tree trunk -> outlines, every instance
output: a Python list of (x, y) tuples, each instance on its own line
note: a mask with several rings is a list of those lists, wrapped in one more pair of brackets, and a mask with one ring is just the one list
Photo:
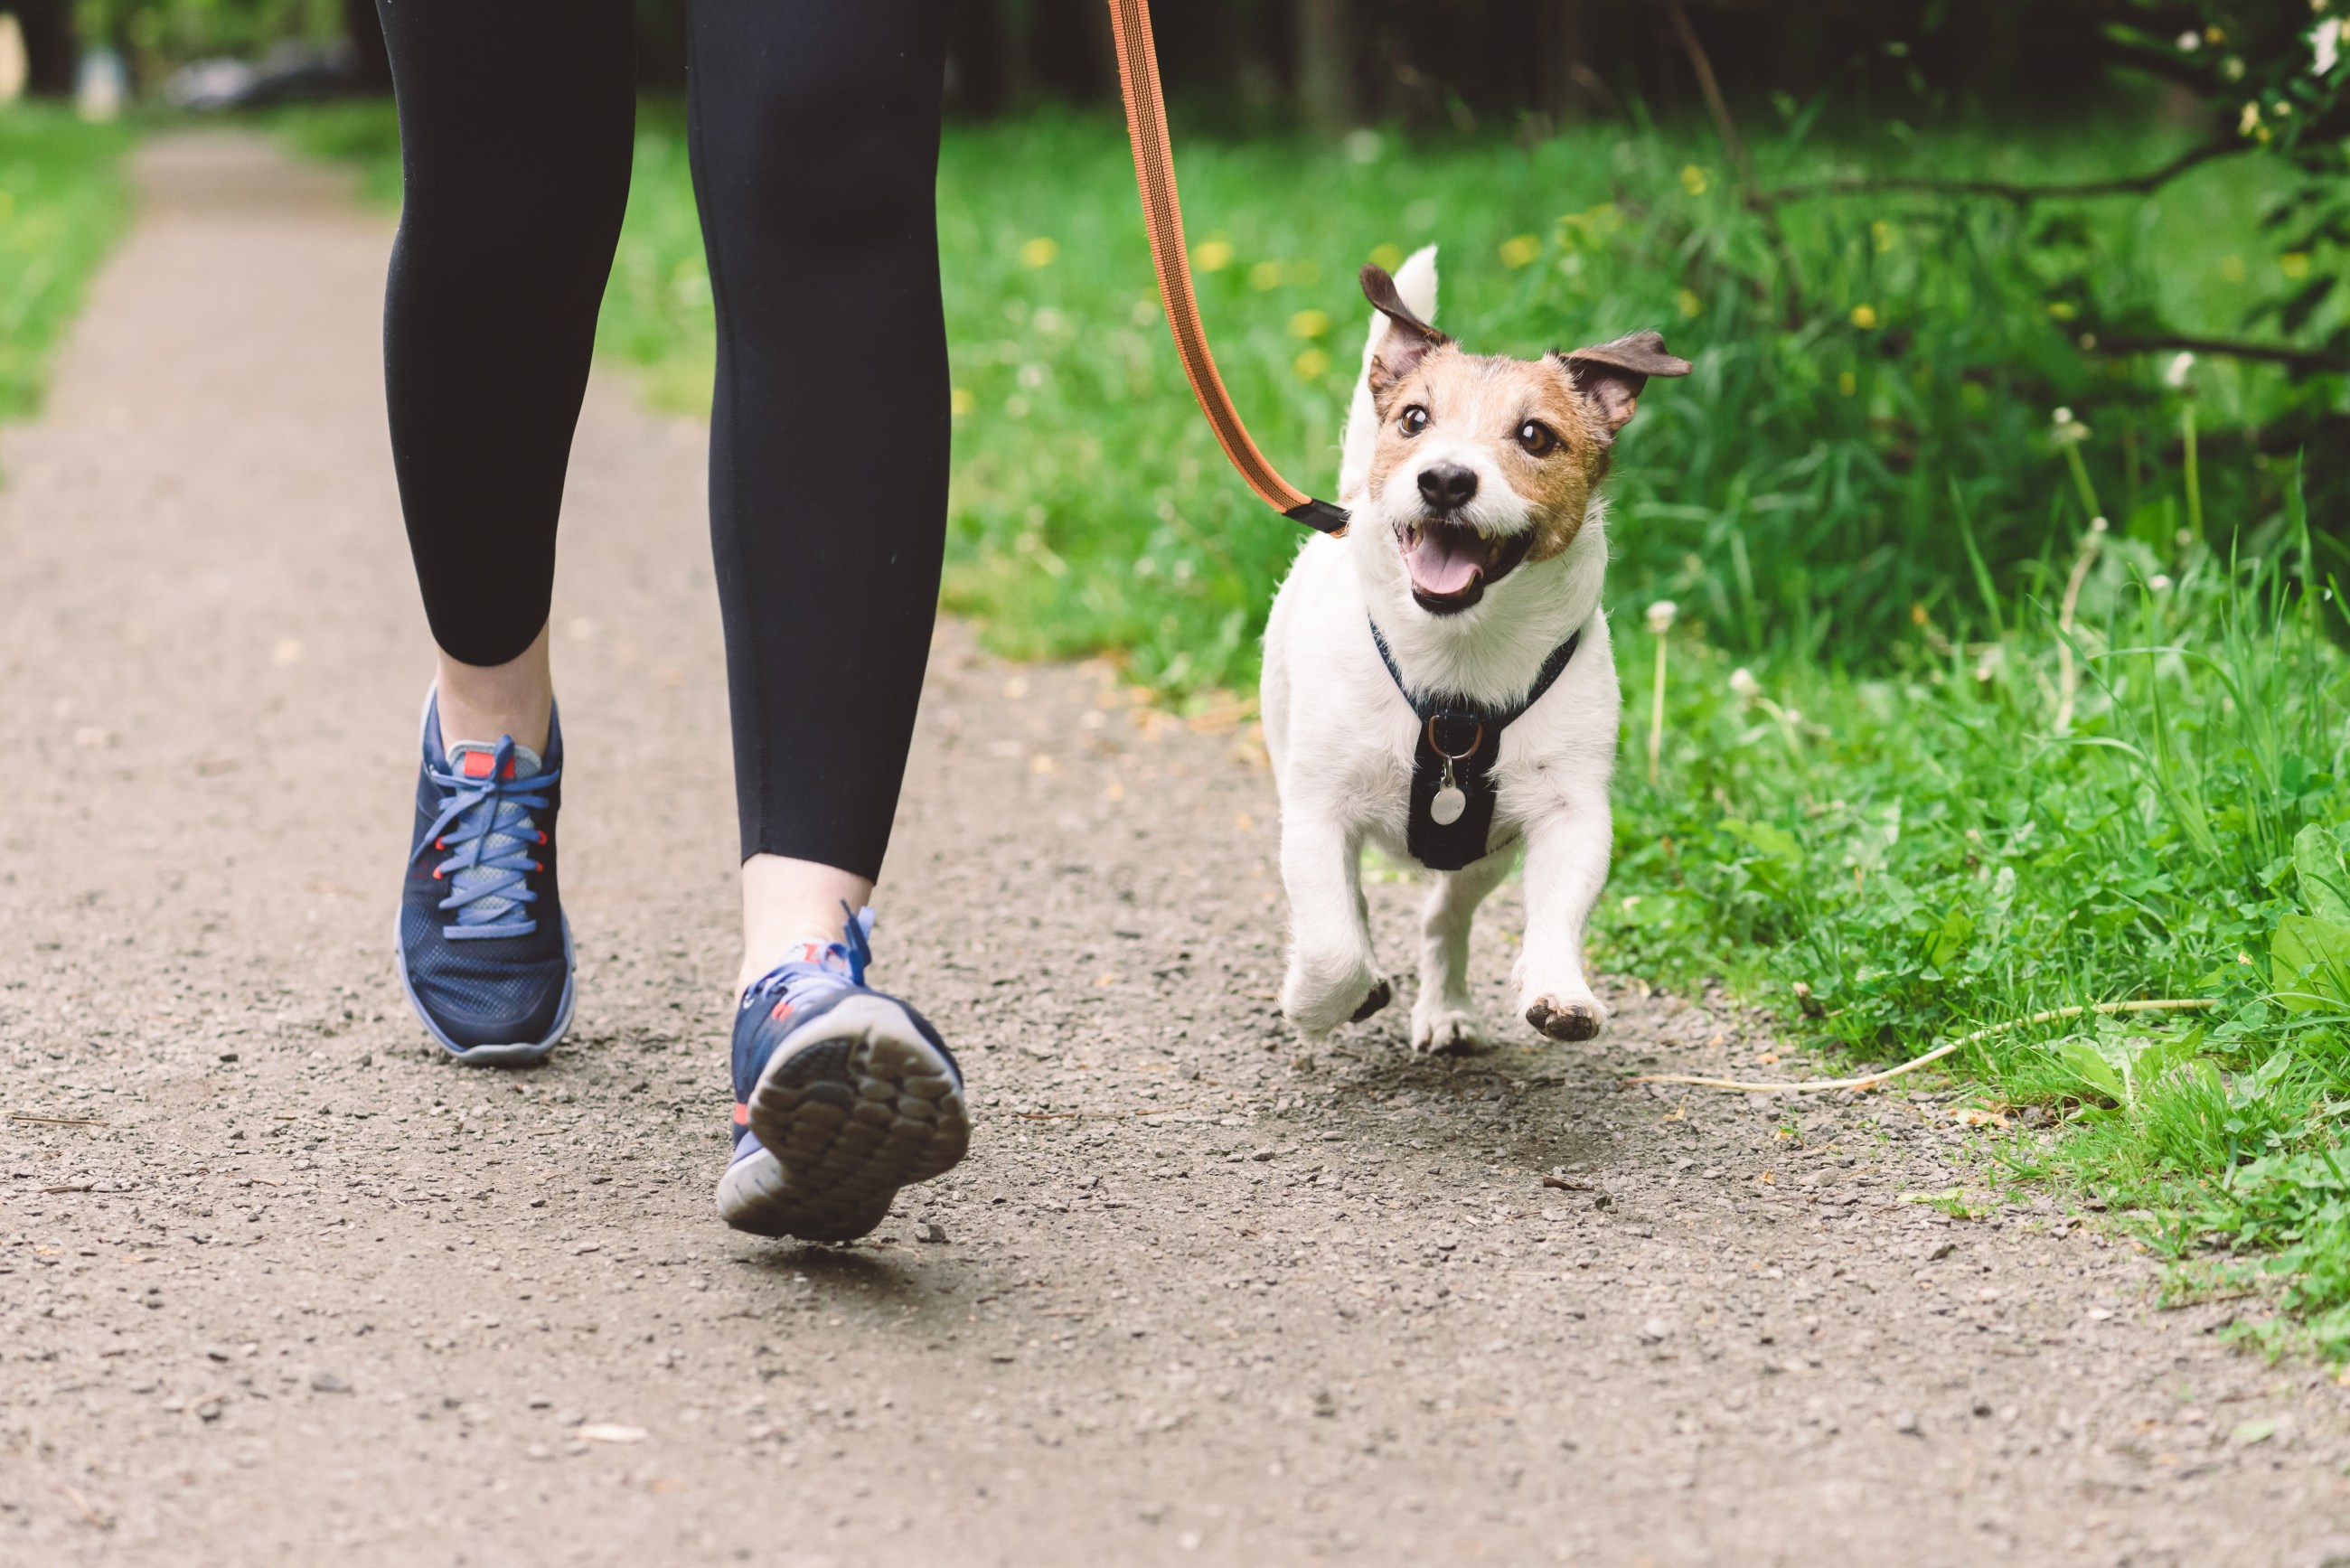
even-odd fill
[(73, 93), (78, 47), (68, 0), (24, 0), (8, 7), (16, 13), (26, 43), (28, 69), (27, 90), (36, 95), (63, 97)]
[(1357, 122), (1349, 0), (1296, 0), (1297, 95), (1305, 123), (1324, 134), (1344, 131)]

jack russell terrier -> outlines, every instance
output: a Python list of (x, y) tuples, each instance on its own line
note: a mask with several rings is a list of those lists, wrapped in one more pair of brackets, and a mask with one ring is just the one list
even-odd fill
[(1375, 957), (1358, 871), (1365, 841), (1437, 873), (1422, 915), (1419, 978), (1409, 1037), (1419, 1053), (1470, 1052), (1483, 1044), (1466, 975), (1471, 919), (1523, 843), (1527, 928), (1513, 975), (1517, 1007), (1536, 1031), (1560, 1041), (1596, 1037), (1607, 1014), (1583, 971), (1586, 925), (1607, 877), (1611, 850), (1610, 782), (1617, 745), (1620, 696), (1601, 598), (1607, 550), (1601, 485), (1615, 436), (1632, 418), (1648, 378), (1690, 373), (1653, 330), (1534, 360), (1470, 355), (1435, 328), (1435, 248), (1414, 254), (1396, 276), (1366, 266), (1361, 284), (1375, 308), (1344, 440), (1339, 494), (1352, 516), (1347, 535), (1310, 539), (1278, 592), (1267, 628), (1260, 709), (1282, 809), (1281, 863), (1293, 923), (1281, 1007), (1309, 1040), (1378, 1011), (1392, 995)]

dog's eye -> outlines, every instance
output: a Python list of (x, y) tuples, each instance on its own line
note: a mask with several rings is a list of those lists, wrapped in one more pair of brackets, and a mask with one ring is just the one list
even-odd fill
[(1416, 436), (1423, 431), (1430, 424), (1430, 417), (1427, 410), (1421, 406), (1414, 405), (1404, 410), (1399, 421), (1401, 431), (1407, 436)]
[(1549, 428), (1538, 421), (1528, 421), (1518, 429), (1516, 438), (1523, 450), (1532, 456), (1540, 457), (1546, 455), (1558, 445), (1557, 437)]

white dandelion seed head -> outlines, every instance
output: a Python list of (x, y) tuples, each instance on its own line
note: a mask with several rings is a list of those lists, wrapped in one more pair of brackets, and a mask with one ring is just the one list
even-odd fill
[(2157, 572), (2148, 580), (2148, 587), (2156, 593), (2165, 592), (2172, 587), (2172, 580), (2168, 575)]
[(1646, 613), (1647, 627), (1652, 634), (1661, 636), (1670, 629), (1678, 612), (1677, 603), (1667, 599), (1656, 601), (1649, 606)]
[(2169, 361), (2163, 374), (2164, 383), (2174, 389), (2184, 389), (2188, 385), (2197, 357), (2190, 351), (2180, 351)]
[(2107, 532), (2110, 527), (2109, 520), (2102, 515), (2092, 517), (2089, 523), (2091, 533), (2101, 534)]
[(1739, 667), (1733, 670), (1729, 678), (1729, 686), (1733, 694), (1742, 701), (1751, 701), (1761, 692), (1761, 683), (1747, 667)]

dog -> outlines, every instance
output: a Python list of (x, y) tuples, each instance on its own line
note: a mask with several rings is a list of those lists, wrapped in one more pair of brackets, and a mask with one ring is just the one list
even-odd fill
[(1436, 329), (1436, 250), (1430, 246), (1390, 275), (1367, 266), (1361, 283), (1374, 310), (1343, 441), (1339, 494), (1351, 517), (1345, 535), (1315, 536), (1302, 548), (1275, 598), (1265, 635), (1260, 711), (1281, 805), (1281, 868), (1291, 912), (1291, 945), (1279, 1002), (1294, 1027), (1309, 1041), (1379, 1011), (1393, 994), (1375, 956), (1359, 877), (1362, 846), (1440, 867), (1424, 908), (1410, 1043), (1417, 1053), (1470, 1053), (1486, 1044), (1466, 973), (1471, 919), (1523, 846), (1527, 924), (1513, 978), (1517, 1009), (1539, 1033), (1566, 1042), (1596, 1038), (1607, 1016), (1583, 970), (1586, 923), (1608, 873), (1612, 829), (1609, 797), (1621, 702), (1601, 597), (1607, 552), (1601, 487), (1615, 437), (1633, 417), (1648, 379), (1690, 373), (1653, 330), (1534, 360), (1471, 355)]

